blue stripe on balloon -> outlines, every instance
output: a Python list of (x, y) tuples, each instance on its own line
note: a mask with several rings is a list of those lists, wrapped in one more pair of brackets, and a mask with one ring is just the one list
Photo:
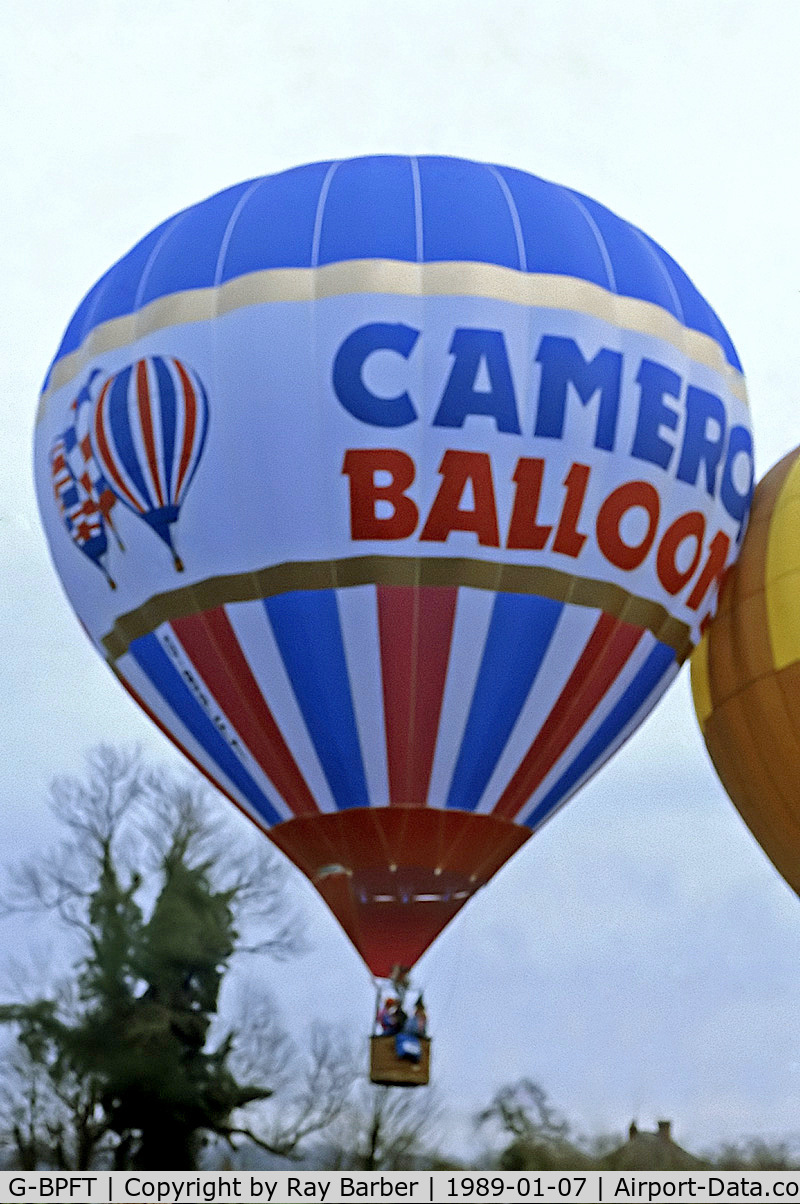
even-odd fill
[(144, 502), (143, 510), (152, 510), (155, 504), (150, 494), (140, 467), (137, 450), (134, 445), (130, 427), (130, 419), (128, 398), (133, 366), (128, 366), (117, 375), (112, 384), (105, 405), (109, 420), (111, 450), (117, 469), (123, 477), (127, 476)]
[[(654, 303), (673, 315), (680, 321), (682, 317), (669, 276), (651, 244), (638, 229), (622, 219), (599, 203), (574, 191), (574, 198), (590, 216), (603, 243), (614, 273), (614, 291), (621, 295)], [(707, 322), (702, 329), (708, 332)]]
[(185, 727), (194, 737), (212, 760), (270, 826), (279, 823), (282, 819), (267, 797), (245, 769), (165, 652), (156, 636), (150, 633), (133, 641), (129, 650), (137, 663)]
[(311, 266), (317, 212), (321, 191), (331, 164), (323, 162), (305, 166), (261, 179), (242, 207), (231, 230), (219, 276), (220, 283), (257, 270)]
[(512, 213), (500, 183), (492, 170), (483, 164), (453, 158), (435, 157), (420, 157), (418, 161), (421, 187), (424, 261), (475, 261), (492, 263), (516, 269), (522, 268)]
[(651, 652), (645, 662), (615, 705), (590, 739), (547, 794), (525, 818), (522, 822), (525, 826), (536, 827), (555, 809), (586, 772), (601, 759), (605, 751), (650, 697), (656, 692), (665, 674), (669, 672), (675, 661), (675, 651), (659, 642)]
[(516, 169), (497, 167), (498, 172), (506, 183), (519, 217), (528, 271), (585, 279), (604, 288), (609, 288), (608, 274), (600, 247), (592, 235), (586, 218), (570, 190)]
[[(168, 293), (206, 287), (215, 279), (220, 252), (230, 220), (240, 200), (252, 185), (252, 181), (246, 181), (227, 189), (182, 212), (158, 244), (154, 255), (149, 259), (139, 301), (140, 308)], [(191, 254), (185, 254), (185, 248), (191, 248)]]
[(643, 235), (661, 261), (674, 286), (680, 302), (682, 314), (682, 322), (691, 329), (697, 329), (706, 332), (720, 344), (729, 363), (741, 371), (741, 364), (737, 353), (729, 336), (717, 314), (704, 299), (685, 272), (666, 251), (646, 235)]
[(264, 604), (288, 675), (312, 741), (334, 798), (339, 809), (369, 806), (369, 798), (353, 703), (335, 592), (327, 590), (290, 593), (265, 599)]
[(496, 597), (475, 689), (446, 805), (450, 809), (471, 810), (475, 809), (505, 747), (538, 673), (564, 608), (562, 603), (541, 597), (501, 593)]
[(162, 438), (162, 462), (160, 466), (164, 495), (168, 503), (174, 502), (173, 487), (176, 423), (176, 395), (174, 382), (163, 358), (157, 356), (152, 358), (158, 386), (158, 408)]
[(323, 264), (356, 259), (383, 258), (415, 261), (417, 255), (415, 199), (412, 166), (409, 157), (371, 157), (341, 162), (332, 176), (322, 218), (318, 262)]
[(69, 324), (64, 336), (56, 359), (80, 347), (90, 332), (105, 321), (134, 312), (136, 298), (141, 278), (153, 251), (166, 229), (174, 219), (170, 218), (148, 234), (104, 274), (85, 297)]

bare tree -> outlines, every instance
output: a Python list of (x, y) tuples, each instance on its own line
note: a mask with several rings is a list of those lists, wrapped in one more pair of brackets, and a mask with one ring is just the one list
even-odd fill
[(704, 1156), (710, 1165), (718, 1169), (731, 1170), (789, 1170), (796, 1169), (800, 1163), (798, 1152), (798, 1140), (796, 1135), (772, 1140), (758, 1137), (747, 1138), (739, 1141), (729, 1141), (724, 1143), (716, 1150)]
[(327, 1130), (348, 1106), (355, 1082), (355, 1070), (349, 1050), (343, 1047), (334, 1031), (317, 1023), (311, 1026), (307, 1045), (301, 1050), (282, 1033), (277, 1044), (267, 1017), (265, 1027), (267, 1041), (260, 1037), (252, 1041), (252, 1029), (245, 1043), (244, 1057), (236, 1065), (261, 1065), (259, 1050), (264, 1050), (273, 1067), (277, 1086), (272, 1099), (255, 1109), (253, 1123), (233, 1122), (222, 1134), (234, 1150), (245, 1141), (272, 1154), (285, 1157), (295, 1156), (302, 1141), (311, 1135)]
[[(326, 1160), (328, 1169), (400, 1170), (437, 1160), (439, 1155), (432, 1153), (440, 1137), (441, 1106), (434, 1089), (429, 1087), (403, 1088), (372, 1085), (364, 1081), (363, 1070), (330, 1134), (331, 1142)], [(359, 1068), (363, 1058), (355, 1059), (350, 1053), (351, 1064)]]
[(498, 1160), (499, 1167), (506, 1170), (539, 1169), (543, 1170), (576, 1169), (591, 1164), (591, 1159), (570, 1138), (570, 1123), (549, 1103), (547, 1094), (539, 1084), (529, 1078), (522, 1078), (513, 1084), (507, 1085), (498, 1090), (488, 1106), (476, 1116), (476, 1127), (486, 1129), (504, 1144)]

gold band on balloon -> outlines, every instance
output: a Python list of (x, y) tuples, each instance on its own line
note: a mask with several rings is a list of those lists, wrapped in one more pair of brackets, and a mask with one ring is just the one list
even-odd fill
[(154, 596), (137, 608), (119, 617), (101, 642), (111, 663), (126, 653), (132, 641), (156, 630), (162, 623), (232, 603), (251, 601), (296, 591), (314, 591), (376, 584), (408, 586), (460, 586), (499, 592), (536, 595), (567, 603), (599, 609), (632, 625), (648, 629), (661, 642), (674, 649), (679, 664), (691, 653), (692, 644), (689, 626), (670, 615), (666, 608), (648, 599), (641, 598), (612, 583), (583, 578), (547, 567), (496, 563), (470, 558), (429, 558), (367, 556), (333, 560), (285, 563), (246, 573), (218, 576)]
[(652, 302), (619, 295), (584, 279), (544, 273), (532, 273), (492, 264), (473, 262), (437, 262), (421, 264), (395, 260), (367, 259), (335, 263), (316, 268), (269, 269), (245, 274), (221, 285), (179, 292), (154, 300), (134, 313), (111, 319), (94, 327), (80, 348), (65, 355), (54, 364), (48, 384), (40, 399), (36, 421), (42, 419), (50, 395), (76, 378), (95, 357), (122, 348), (147, 335), (171, 327), (212, 320), (220, 315), (263, 303), (308, 302), (329, 297), (362, 294), (398, 296), (465, 296), (496, 300), (522, 306), (580, 313), (617, 327), (651, 336), (672, 345), (689, 359), (720, 374), (732, 394), (747, 405), (744, 376), (726, 360), (722, 347), (711, 335), (686, 327), (666, 310)]

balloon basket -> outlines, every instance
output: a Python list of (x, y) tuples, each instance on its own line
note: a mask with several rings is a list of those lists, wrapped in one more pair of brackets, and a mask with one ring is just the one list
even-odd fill
[(370, 1082), (380, 1085), (410, 1087), (428, 1085), (430, 1076), (431, 1038), (420, 1038), (421, 1056), (419, 1062), (399, 1058), (396, 1053), (394, 1036), (371, 1036), (370, 1041)]

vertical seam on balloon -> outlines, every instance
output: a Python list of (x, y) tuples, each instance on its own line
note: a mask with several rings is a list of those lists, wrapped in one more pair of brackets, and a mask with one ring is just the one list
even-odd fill
[[(322, 223), (325, 205), (332, 178), (342, 161), (337, 159), (329, 164), (321, 184), (316, 207), (310, 252), (310, 266), (311, 304), (309, 308), (309, 353), (307, 358), (312, 370), (312, 381), (315, 386), (321, 375), (318, 330), (319, 274), (317, 271), (322, 232)], [(312, 394), (315, 404), (315, 441), (318, 446), (322, 447), (323, 423), (322, 413), (326, 414), (330, 422), (329, 410), (323, 408), (322, 398), (323, 392), (316, 388), (312, 388)], [(338, 586), (337, 572), (334, 567), (332, 574), (332, 583), (335, 599)], [(324, 517), (326, 522), (331, 522), (330, 508), (326, 508)], [(341, 621), (338, 615), (338, 600), (336, 605), (337, 617), (341, 633)], [(319, 499), (320, 490), (318, 486), (316, 493)]]
[(563, 188), (563, 193), (575, 206), (581, 214), (589, 227), (594, 237), (606, 271), (609, 290), (614, 293), (618, 292), (613, 265), (601, 232), (594, 219), (579, 196), (570, 189)]
[[(419, 593), (421, 577), (421, 566), (418, 558), (415, 564), (415, 584), (411, 587), (412, 611), (414, 617), (411, 636), (411, 662), (409, 680), (409, 726), (405, 770), (406, 784), (413, 780), (413, 752), (414, 714), (416, 695), (416, 676), (418, 669), (418, 641), (414, 638), (415, 627), (419, 620)], [(414, 217), (416, 263), (421, 266), (424, 262), (424, 228), (421, 175), (418, 156), (410, 156)], [(417, 463), (421, 464), (424, 445), (422, 430), (419, 429), (416, 441), (418, 455)], [(401, 846), (405, 840), (409, 814), (406, 810), (401, 825), (399, 839)], [(422, 340), (421, 357), (421, 374), (423, 381), (427, 340)], [(430, 299), (421, 288), (422, 307), (424, 312), (430, 303)], [(389, 752), (388, 710), (385, 703), (384, 708), (387, 715), (387, 757)], [(422, 802), (426, 804), (430, 778), (429, 774), (426, 797)], [(393, 801), (390, 779), (390, 806)]]
[[(765, 719), (764, 709), (753, 695), (753, 687), (762, 683), (757, 679), (740, 688), (720, 702), (720, 707), (739, 707), (742, 724), (752, 742), (752, 752), (759, 770), (761, 780), (754, 791), (752, 772), (744, 780), (744, 794), (748, 811), (752, 810), (752, 804), (765, 779), (777, 801), (775, 808), (766, 819), (766, 825), (771, 828), (775, 821), (775, 809), (781, 818), (793, 821), (793, 799), (786, 797), (784, 779), (780, 772), (774, 769), (770, 752), (759, 739), (762, 724), (758, 722)], [(773, 668), (772, 679), (781, 705), (790, 718), (792, 713), (780, 680), (780, 671)], [(760, 681), (769, 689), (770, 676)], [(740, 810), (744, 822), (749, 824)], [(794, 743), (795, 738), (792, 732), (791, 738)]]
[[(337, 627), (342, 651), (342, 662), (353, 722), (353, 732), (366, 799), (369, 805), (369, 796), (363, 750), (361, 746), (361, 734), (358, 728), (354, 699), (353, 685), (344, 648), (344, 636), (338, 602), (338, 584), (334, 570), (332, 594)], [(310, 265), (312, 269), (318, 268), (325, 207), (334, 176), (341, 165), (342, 160), (336, 160), (329, 165), (321, 185), (317, 205), (312, 236), (311, 257)], [(311, 330), (312, 352), (311, 358), (316, 374), (318, 353), (317, 328), (317, 304), (318, 298), (317, 285), (318, 275), (315, 270), (312, 276), (312, 288), (314, 305), (312, 307)], [(339, 811), (343, 810), (338, 796), (328, 775), (326, 762), (320, 757), (321, 762)], [(308, 724), (308, 719), (304, 712), (304, 719)]]
[(322, 232), (322, 226), (325, 206), (333, 177), (336, 172), (341, 165), (342, 160), (337, 160), (330, 165), (322, 182), (316, 210), (312, 239), (310, 267), (315, 268), (319, 267), (319, 255)]
[(221, 240), (214, 272), (213, 287), (218, 289), (222, 279), (222, 275), (229, 245), (239, 218), (244, 207), (256, 190), (265, 182), (265, 178), (256, 179), (244, 192), (235, 205), (227, 224)]
[(519, 213), (508, 185), (500, 170), (494, 165), (486, 164), (487, 168), (497, 181), (500, 187), (508, 207), (515, 235), (519, 260), (520, 270), (527, 273), (527, 261), (523, 233)]
[[(169, 221), (148, 257), (142, 270), (133, 303), (132, 311), (138, 317), (146, 284), (155, 264), (155, 260), (165, 242), (177, 224), (188, 216), (191, 210), (184, 210)], [(137, 328), (137, 337), (139, 332)]]
[(673, 281), (657, 251), (657, 246), (650, 240), (636, 226), (628, 226), (630, 230), (646, 251), (651, 262), (655, 263), (656, 267), (666, 284), (676, 310), (676, 314), (685, 330), (686, 322), (683, 307)]
[[(529, 397), (533, 397), (531, 386), (531, 377), (538, 367), (534, 350), (534, 342), (537, 347), (541, 332), (537, 319), (537, 307), (528, 304), (525, 308), (526, 337), (527, 341), (521, 385), (517, 392), (521, 409), (520, 416), (521, 422), (530, 419), (533, 423), (533, 415), (527, 413), (526, 408)], [(522, 270), (528, 273), (527, 254), (525, 246), (522, 222), (510, 184), (499, 167), (495, 167), (507, 195), (512, 214), (519, 226), (518, 237)]]
[(424, 262), (424, 231), (422, 213), (422, 204), (421, 183), (418, 156), (410, 156), (409, 160), (411, 169), (414, 207), (415, 233), (415, 249), (416, 261), (419, 265)]
[[(174, 364), (179, 376), (185, 400), (192, 403), (191, 414), (184, 413), (182, 440), (174, 500), (179, 500), (185, 477), (192, 475), (202, 453), (208, 431), (208, 399), (201, 380), (194, 373), (185, 371), (180, 361), (175, 360)], [(229, 246), (241, 213), (252, 196), (265, 181), (263, 177), (255, 180), (242, 193), (230, 214), (220, 242), (214, 272), (214, 312), (216, 317), (219, 312), (220, 287)], [(212, 358), (213, 384), (217, 385), (217, 371), (218, 321), (211, 322), (213, 354)], [(201, 430), (199, 443), (197, 439), (197, 420), (200, 395), (202, 397)], [(197, 452), (194, 466), (191, 465), (193, 449)], [(195, 383), (199, 390), (195, 391)]]
[[(774, 683), (782, 712), (787, 721), (788, 738), (784, 740), (784, 749), (787, 743), (795, 745), (794, 754), (795, 758), (798, 741), (796, 733), (796, 725), (793, 720), (796, 710), (791, 686), (787, 687), (784, 670), (776, 670), (767, 681)], [(775, 791), (780, 807), (783, 820), (796, 828), (797, 822), (796, 798), (791, 785), (787, 786), (786, 776), (779, 771), (772, 777), (777, 787)], [(748, 706), (746, 720), (753, 731), (750, 721), (753, 717), (752, 709)], [(766, 750), (762, 745), (759, 751), (766, 763)]]

